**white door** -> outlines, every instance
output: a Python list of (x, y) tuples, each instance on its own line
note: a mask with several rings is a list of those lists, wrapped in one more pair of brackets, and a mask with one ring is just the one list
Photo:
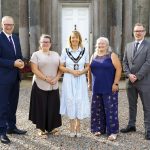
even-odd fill
[(82, 38), (84, 47), (88, 50), (89, 50), (89, 8), (87, 7), (63, 7), (62, 10), (62, 36), (61, 40), (62, 44), (62, 49), (66, 47), (68, 44), (68, 38), (73, 30), (75, 30), (75, 27), (81, 34)]

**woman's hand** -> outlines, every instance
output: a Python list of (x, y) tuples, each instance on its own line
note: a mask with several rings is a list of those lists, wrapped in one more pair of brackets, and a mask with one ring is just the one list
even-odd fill
[(76, 77), (80, 76), (81, 75), (81, 71), (77, 70), (71, 70), (70, 73), (74, 75)]
[(51, 78), (48, 76), (46, 76), (45, 81), (49, 83), (50, 84), (51, 84), (52, 78)]
[(118, 84), (113, 84), (112, 87), (112, 92), (114, 93), (118, 91), (119, 89)]
[(50, 84), (55, 85), (58, 81), (58, 77), (53, 78), (50, 83)]
[(90, 84), (88, 84), (88, 90), (91, 91), (92, 91), (92, 85)]

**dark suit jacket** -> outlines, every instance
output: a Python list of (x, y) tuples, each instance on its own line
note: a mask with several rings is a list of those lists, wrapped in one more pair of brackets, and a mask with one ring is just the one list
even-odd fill
[(14, 61), (17, 59), (22, 59), (22, 56), (20, 43), (19, 38), (15, 35), (13, 33), (12, 38), (13, 38), (16, 50), (16, 55), (14, 51), (14, 50), (11, 45), (11, 44), (6, 36), (2, 31), (0, 34), (0, 82), (1, 86), (3, 84), (10, 84), (15, 82), (17, 78), (19, 81), (20, 79), (20, 75), (19, 68), (18, 70), (15, 66), (14, 68)]
[(139, 85), (149, 89), (150, 85), (150, 44), (147, 40), (143, 40), (139, 48), (138, 47), (138, 52), (136, 53), (134, 57), (133, 56), (134, 46), (134, 42), (128, 43), (125, 50), (123, 61), (123, 67), (126, 75), (130, 74), (131, 73), (136, 75), (138, 79), (135, 83), (135, 85)]

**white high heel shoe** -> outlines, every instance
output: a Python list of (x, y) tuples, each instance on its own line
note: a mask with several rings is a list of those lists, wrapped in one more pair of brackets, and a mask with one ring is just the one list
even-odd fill
[(117, 134), (111, 134), (108, 138), (108, 140), (113, 141), (115, 141), (117, 138)]
[(82, 135), (80, 132), (77, 132), (76, 135), (79, 139)]

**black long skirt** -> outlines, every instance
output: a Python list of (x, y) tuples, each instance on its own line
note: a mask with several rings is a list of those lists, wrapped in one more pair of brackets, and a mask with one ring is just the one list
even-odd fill
[(32, 86), (30, 102), (29, 115), (29, 120), (31, 120), (35, 125), (36, 123), (36, 128), (41, 129), (39, 130), (51, 132), (54, 128), (60, 127), (62, 125), (61, 116), (59, 113), (60, 108), (60, 104), (59, 89), (54, 90), (50, 91), (45, 91), (40, 89), (35, 82), (34, 82), (33, 86)]

